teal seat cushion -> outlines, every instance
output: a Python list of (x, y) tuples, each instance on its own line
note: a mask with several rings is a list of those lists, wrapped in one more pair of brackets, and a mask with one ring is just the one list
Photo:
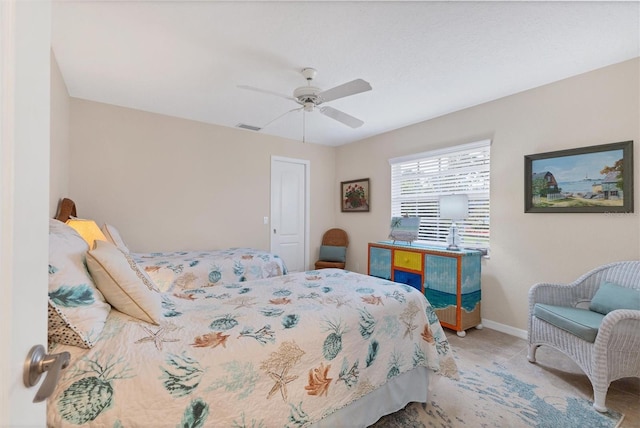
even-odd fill
[(538, 318), (545, 321), (586, 341), (593, 343), (597, 335), (600, 324), (605, 315), (585, 309), (569, 307), (556, 306), (536, 303), (534, 307), (534, 315)]
[(625, 287), (609, 282), (603, 282), (593, 297), (589, 309), (605, 315), (614, 310), (619, 309), (631, 309), (640, 310), (640, 289), (636, 289)]
[(337, 246), (321, 245), (320, 250), (319, 259), (323, 261), (338, 262), (346, 263), (346, 252), (347, 248), (343, 246)]

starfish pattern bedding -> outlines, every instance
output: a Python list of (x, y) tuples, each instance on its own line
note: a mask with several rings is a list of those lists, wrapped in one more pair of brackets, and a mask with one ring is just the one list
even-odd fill
[(161, 291), (181, 292), (186, 289), (191, 289), (273, 277), (287, 274), (287, 270), (283, 260), (276, 254), (252, 248), (228, 248), (230, 249), (207, 251), (187, 251), (140, 253), (130, 253), (136, 263), (144, 269)]
[(69, 351), (72, 358), (48, 404), (48, 425), (57, 427), (76, 426), (115, 427), (151, 426), (226, 427), (305, 427), (354, 402), (403, 373), (421, 365), (448, 377), (457, 377), (457, 369), (446, 337), (430, 304), (421, 293), (409, 286), (338, 269), (324, 269), (244, 282), (236, 282), (162, 293), (164, 319), (156, 326), (137, 320), (112, 309), (102, 334), (92, 349), (57, 344), (53, 352)]

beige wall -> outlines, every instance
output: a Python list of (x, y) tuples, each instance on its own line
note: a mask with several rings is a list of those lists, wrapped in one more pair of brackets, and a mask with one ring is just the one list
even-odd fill
[[(336, 169), (335, 188), (340, 181), (370, 177), (372, 210), (368, 213), (337, 213), (337, 225), (347, 230), (351, 238), (347, 268), (367, 273), (367, 242), (386, 239), (390, 220), (390, 158), (488, 138), (492, 139), (491, 192), (491, 255), (482, 265), (483, 318), (519, 329), (526, 330), (528, 288), (535, 282), (566, 282), (601, 264), (618, 260), (638, 259), (640, 255), (639, 240), (640, 232), (638, 186), (639, 165), (638, 142), (640, 138), (639, 78), (640, 59), (635, 59), (401, 129), (338, 148)], [(524, 214), (524, 155), (622, 141), (635, 140), (635, 198), (636, 213), (612, 215), (601, 214)]]
[[(492, 139), (491, 256), (483, 262), (483, 319), (525, 331), (528, 288), (537, 281), (566, 282), (605, 262), (640, 258), (640, 224), (637, 214), (524, 214), (523, 155), (634, 139), (636, 151), (640, 137), (639, 76), (640, 60), (636, 59), (337, 148), (301, 143), (247, 131), (211, 125), (72, 98), (70, 102), (70, 148), (68, 195), (78, 203), (79, 215), (116, 225), (134, 251), (219, 248), (241, 245), (269, 249), (269, 228), (261, 223), (264, 216), (269, 216), (269, 189), (270, 157), (274, 155), (311, 160), (311, 264), (315, 259), (323, 231), (334, 226), (344, 227), (350, 235), (347, 269), (367, 273), (367, 242), (386, 239), (390, 216), (390, 175), (389, 158), (487, 138)], [(340, 181), (370, 177), (372, 210), (368, 213), (340, 213), (337, 198)], [(636, 154), (635, 195), (637, 213), (640, 166)], [(65, 173), (57, 170), (60, 183), (64, 183)]]
[(51, 107), (50, 136), (50, 169), (49, 216), (54, 217), (57, 211), (57, 207), (60, 199), (67, 196), (69, 191), (69, 162), (70, 158), (69, 143), (69, 106), (70, 100), (67, 89), (56, 60), (52, 50), (50, 62), (51, 66), (51, 96), (50, 103)]
[(100, 224), (107, 221), (117, 227), (133, 251), (191, 250), (246, 246), (268, 250), (270, 246), (270, 227), (263, 224), (263, 217), (270, 216), (270, 164), (272, 155), (309, 160), (311, 177), (310, 262), (315, 262), (322, 233), (326, 229), (334, 226), (337, 203), (332, 186), (335, 175), (335, 148), (272, 137), (254, 132), (218, 126), (72, 98), (71, 103), (70, 195), (76, 202), (79, 216), (94, 219)]

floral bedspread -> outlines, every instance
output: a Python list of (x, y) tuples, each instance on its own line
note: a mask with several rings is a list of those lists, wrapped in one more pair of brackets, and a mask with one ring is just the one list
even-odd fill
[(132, 253), (131, 255), (139, 266), (143, 267), (147, 273), (154, 281), (161, 291), (181, 292), (183, 290), (272, 277), (286, 274), (287, 270), (283, 260), (278, 256), (272, 253), (251, 248), (232, 248), (223, 250), (207, 251), (190, 251), (143, 253)]
[(431, 306), (423, 295), (411, 287), (377, 278), (337, 269), (326, 269), (297, 273), (266, 279), (186, 290), (180, 295), (164, 293), (164, 321), (158, 326), (149, 325), (112, 310), (103, 333), (95, 346), (89, 350), (58, 344), (53, 352), (68, 351), (72, 353), (71, 365), (63, 373), (56, 390), (48, 402), (48, 426), (91, 426), (110, 427), (159, 426), (271, 427), (306, 426), (351, 403), (397, 376), (420, 365), (448, 376), (457, 377), (457, 369), (445, 335)]

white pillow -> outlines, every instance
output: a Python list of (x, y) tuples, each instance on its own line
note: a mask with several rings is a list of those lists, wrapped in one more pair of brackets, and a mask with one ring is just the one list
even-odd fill
[(113, 244), (127, 254), (131, 252), (126, 245), (119, 232), (113, 225), (108, 224), (104, 224), (101, 229), (107, 240)]
[(88, 249), (88, 244), (74, 229), (64, 223), (51, 218), (49, 231), (48, 332), (49, 341), (86, 348), (91, 348), (99, 337), (111, 308), (105, 301), (103, 296), (97, 289), (86, 267), (86, 253)]
[(139, 268), (130, 256), (110, 242), (97, 240), (95, 248), (87, 253), (87, 264), (90, 272), (98, 288), (112, 306), (121, 312), (146, 322), (158, 325), (162, 318), (162, 301), (158, 289), (145, 272)]

